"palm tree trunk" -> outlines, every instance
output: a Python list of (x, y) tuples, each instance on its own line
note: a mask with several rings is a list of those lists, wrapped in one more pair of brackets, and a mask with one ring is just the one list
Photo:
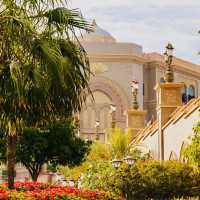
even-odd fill
[(16, 158), (16, 142), (17, 138), (16, 131), (16, 127), (14, 126), (9, 126), (9, 133), (7, 139), (7, 165), (8, 181), (8, 187), (9, 189), (13, 189), (14, 187), (15, 168)]

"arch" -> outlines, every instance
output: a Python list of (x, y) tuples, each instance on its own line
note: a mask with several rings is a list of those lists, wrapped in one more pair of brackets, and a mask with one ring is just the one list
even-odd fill
[(124, 114), (123, 116), (124, 111), (128, 108), (129, 103), (128, 101), (128, 97), (124, 91), (119, 85), (118, 83), (114, 81), (104, 77), (102, 77), (98, 76), (100, 77), (95, 77), (90, 83), (90, 88), (92, 92), (99, 91), (100, 91), (107, 95), (111, 100), (117, 107), (117, 111), (116, 116), (118, 120), (123, 121), (124, 119)]
[[(98, 76), (99, 77), (94, 77), (90, 83), (90, 88), (91, 90), (94, 95), (94, 100), (97, 99), (97, 101), (96, 102), (91, 100), (90, 96), (87, 97), (85, 106), (83, 108), (81, 113), (80, 114), (80, 132), (87, 135), (92, 134), (96, 132), (95, 127), (91, 125), (91, 122), (88, 122), (82, 123), (87, 120), (91, 121), (92, 119), (93, 123), (95, 119), (100, 121), (100, 127), (99, 132), (100, 134), (104, 134), (106, 129), (111, 127), (111, 117), (109, 113), (110, 109), (110, 105), (112, 104), (116, 105), (117, 108), (115, 118), (116, 122), (116, 126), (120, 126), (121, 128), (125, 127), (126, 116), (125, 118), (124, 113), (124, 112), (128, 107), (128, 98), (124, 91), (123, 90), (115, 81), (102, 77)], [(84, 124), (90, 124), (87, 128)], [(91, 114), (89, 113), (95, 113), (95, 117)], [(83, 117), (88, 114), (88, 117)]]
[(188, 143), (185, 141), (184, 140), (181, 146), (180, 151), (179, 161), (183, 163), (187, 163), (187, 159), (183, 154), (184, 149), (188, 146)]
[(173, 151), (171, 151), (169, 158), (169, 160), (178, 160), (178, 158), (177, 154)]

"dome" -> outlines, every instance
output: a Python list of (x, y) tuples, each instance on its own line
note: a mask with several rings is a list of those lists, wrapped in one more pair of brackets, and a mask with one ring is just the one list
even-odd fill
[(116, 41), (116, 39), (109, 33), (103, 29), (101, 28), (97, 25), (95, 20), (93, 20), (94, 31), (90, 33), (85, 34), (82, 38), (80, 38), (81, 41), (86, 42), (94, 42), (111, 43), (115, 43)]

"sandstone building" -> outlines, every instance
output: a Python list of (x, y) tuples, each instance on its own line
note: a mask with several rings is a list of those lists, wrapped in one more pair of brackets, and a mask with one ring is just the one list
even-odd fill
[[(81, 41), (83, 45), (88, 53), (91, 65), (91, 69), (94, 75), (91, 79), (90, 86), (94, 97), (94, 101), (88, 95), (86, 105), (80, 114), (80, 133), (83, 138), (88, 139), (95, 139), (96, 128), (95, 127), (95, 121), (99, 121), (100, 126), (98, 130), (101, 141), (105, 141), (105, 130), (111, 126), (111, 117), (109, 112), (110, 108), (110, 104), (116, 105), (116, 127), (127, 128), (125, 111), (131, 108), (132, 102), (131, 81), (136, 79), (139, 83), (138, 98), (140, 110), (146, 110), (147, 114), (145, 120), (145, 124), (152, 120), (156, 120), (157, 116), (156, 108), (157, 106), (158, 100), (154, 86), (162, 81), (164, 70), (164, 59), (162, 55), (158, 53), (145, 53), (140, 45), (132, 43), (123, 43), (119, 42), (109, 33), (98, 26), (94, 20), (95, 30), (93, 33), (83, 35)], [(185, 104), (186, 102), (195, 97), (198, 97), (200, 93), (200, 66), (197, 65), (178, 58), (174, 58), (173, 63), (175, 82), (183, 83), (183, 87), (181, 89), (181, 103)]]

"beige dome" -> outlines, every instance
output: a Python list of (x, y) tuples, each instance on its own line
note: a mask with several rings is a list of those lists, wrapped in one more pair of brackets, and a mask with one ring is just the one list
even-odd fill
[(85, 34), (82, 38), (80, 38), (81, 41), (86, 42), (90, 42), (94, 43), (94, 42), (111, 43), (115, 43), (116, 41), (116, 39), (109, 33), (103, 29), (101, 28), (97, 25), (95, 20), (93, 20), (94, 31), (90, 33)]

